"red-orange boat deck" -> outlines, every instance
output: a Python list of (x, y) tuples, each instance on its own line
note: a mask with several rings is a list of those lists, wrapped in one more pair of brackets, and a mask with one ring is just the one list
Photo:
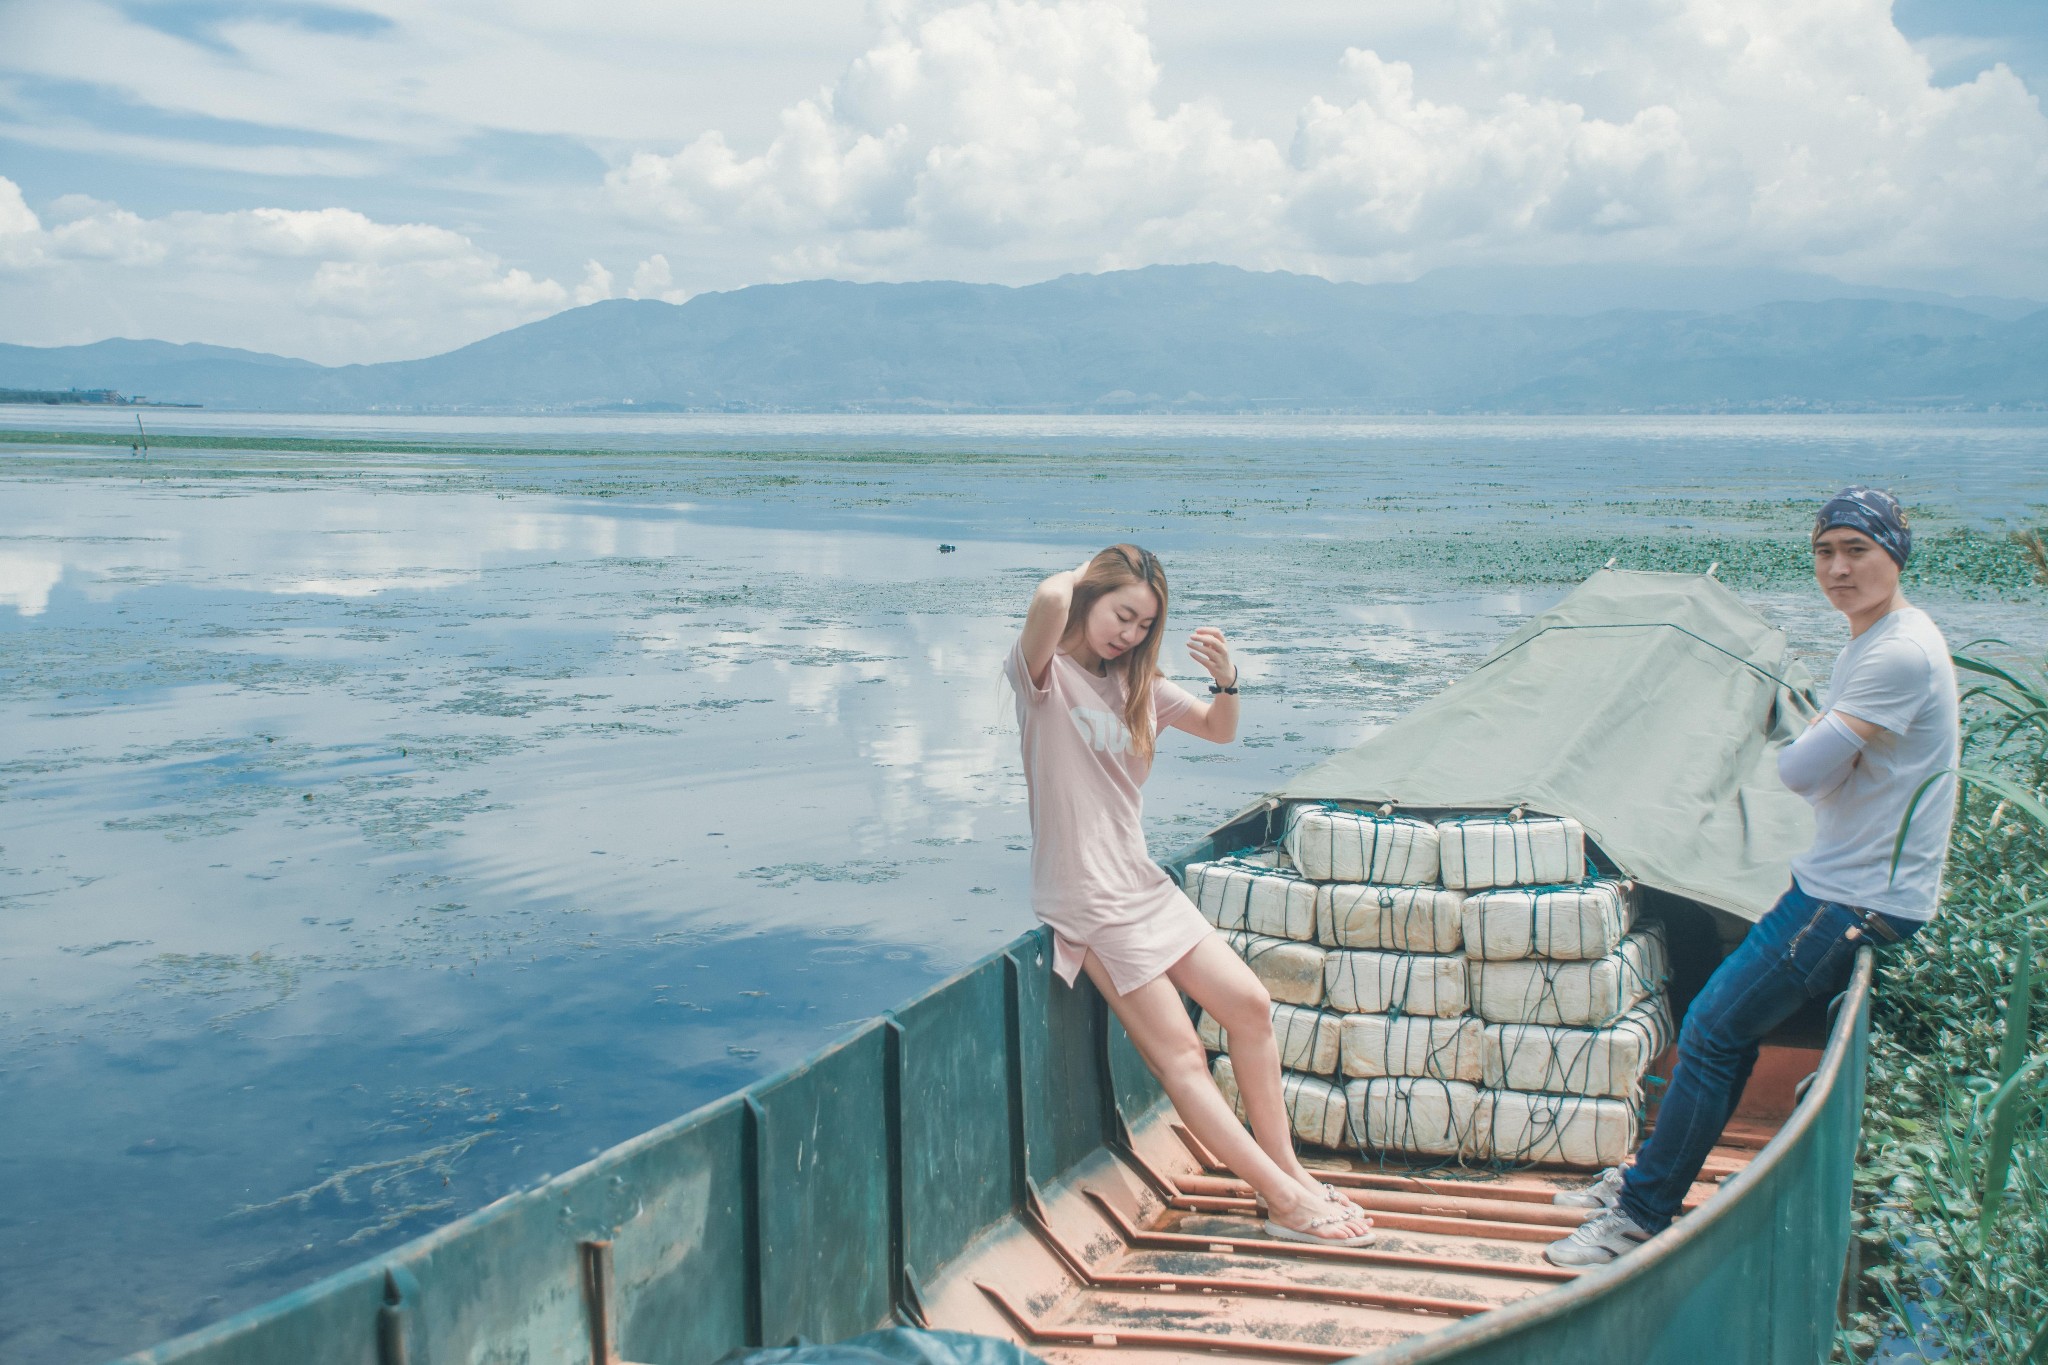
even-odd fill
[[(1322, 1362), (1358, 1356), (1545, 1291), (1581, 1274), (1545, 1261), (1543, 1247), (1578, 1225), (1579, 1213), (1552, 1204), (1553, 1194), (1588, 1184), (1588, 1172), (1536, 1168), (1494, 1173), (1443, 1163), (1409, 1165), (1327, 1155), (1308, 1161), (1373, 1217), (1377, 1238), (1365, 1248), (1314, 1247), (1269, 1238), (1247, 1185), (1216, 1164), (1166, 1109), (1145, 1122), (1122, 1153), (1100, 1152), (1053, 1189), (1035, 1194), (1023, 1218), (993, 1230), (925, 1294), (927, 1325), (1008, 1338), (1057, 1365), (1154, 1365), (1225, 1357)], [(1693, 1210), (1769, 1141), (1792, 1106), (1792, 1080), (1811, 1072), (1818, 1054), (1803, 1048), (1771, 1048), (1686, 1204)]]

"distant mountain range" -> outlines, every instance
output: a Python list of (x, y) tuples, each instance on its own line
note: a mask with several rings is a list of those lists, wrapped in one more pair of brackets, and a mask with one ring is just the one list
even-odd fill
[(52, 348), (0, 345), (0, 388), (103, 388), (216, 408), (326, 411), (637, 410), (1598, 412), (2048, 407), (2048, 307), (2026, 300), (1968, 299), (1848, 286), (1821, 276), (1774, 272), (1585, 268), (1440, 271), (1411, 284), (1368, 286), (1210, 265), (1069, 276), (1023, 288), (955, 283), (859, 284), (822, 280), (700, 295), (681, 305), (617, 299), (581, 307), (424, 360), (334, 367), (226, 347), (125, 340)]

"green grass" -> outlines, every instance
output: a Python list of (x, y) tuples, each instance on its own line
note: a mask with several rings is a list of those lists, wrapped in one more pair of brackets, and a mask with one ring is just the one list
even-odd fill
[[(1911, 946), (1884, 960), (1872, 1019), (1871, 1062), (1852, 1217), (1863, 1255), (1857, 1308), (1840, 1339), (1838, 1359), (1867, 1358), (1881, 1336), (1917, 1341), (1927, 1358), (2018, 1365), (2048, 1363), (2048, 1010), (2039, 1003), (2048, 884), (2048, 670), (1986, 672), (1964, 657), (1965, 675), (1983, 684), (1970, 690), (1964, 742), (1965, 788), (1957, 814), (1942, 912)], [(1909, 1328), (1908, 1304), (1923, 1320)]]

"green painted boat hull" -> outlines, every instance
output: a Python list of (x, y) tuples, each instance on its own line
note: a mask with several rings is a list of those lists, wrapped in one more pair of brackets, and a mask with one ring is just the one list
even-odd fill
[[(127, 1359), (157, 1365), (434, 1365), (591, 1360), (606, 1349), (648, 1365), (704, 1365), (741, 1346), (841, 1339), (891, 1319), (919, 1320), (919, 1291), (979, 1236), (1020, 1211), (1030, 1185), (1047, 1186), (1101, 1148), (1119, 1149), (1132, 1121), (1162, 1103), (1155, 1085), (1093, 990), (1066, 990), (1051, 976), (1049, 942), (1039, 929), (789, 1071), (610, 1150), (584, 1166), (302, 1291)], [(1826, 1359), (1849, 1240), (1850, 1175), (1862, 1105), (1870, 968), (1866, 949), (1804, 1100), (1776, 1138), (1716, 1199), (1642, 1250), (1567, 1285), (1377, 1353), (1375, 1362), (1641, 1364), (1647, 1362), (1812, 1362)], [(1188, 854), (1196, 858), (1241, 838), (1263, 814), (1255, 811)]]

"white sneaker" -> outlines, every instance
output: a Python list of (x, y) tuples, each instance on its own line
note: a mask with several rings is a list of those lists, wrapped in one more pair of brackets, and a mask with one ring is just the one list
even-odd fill
[(1618, 1206), (1600, 1212), (1564, 1238), (1550, 1244), (1545, 1251), (1546, 1258), (1559, 1266), (1578, 1267), (1604, 1264), (1644, 1243), (1652, 1236)]
[(1552, 1197), (1555, 1205), (1571, 1208), (1595, 1211), (1615, 1207), (1624, 1183), (1621, 1167), (1609, 1167), (1603, 1171), (1591, 1185), (1579, 1190), (1558, 1192)]

